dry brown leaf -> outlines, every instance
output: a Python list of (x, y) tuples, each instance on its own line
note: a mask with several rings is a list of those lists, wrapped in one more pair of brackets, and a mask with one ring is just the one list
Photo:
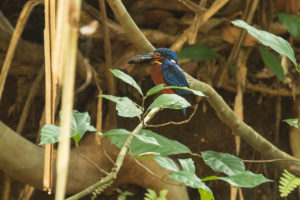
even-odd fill
[[(239, 35), (241, 30), (240, 28), (229, 26), (225, 26), (221, 28), (222, 36), (223, 40), (228, 42), (232, 44), (235, 42)], [(252, 36), (248, 34), (247, 34), (245, 39), (243, 43), (243, 46), (255, 46), (257, 44), (257, 40)]]

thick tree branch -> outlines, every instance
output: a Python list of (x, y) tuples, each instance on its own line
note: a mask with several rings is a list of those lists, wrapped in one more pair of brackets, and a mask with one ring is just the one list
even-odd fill
[[(207, 96), (207, 100), (216, 112), (218, 116), (227, 126), (231, 128), (234, 133), (239, 136), (244, 140), (257, 151), (261, 153), (266, 159), (288, 159), (291, 161), (284, 161), (276, 163), (281, 167), (289, 170), (300, 177), (300, 161), (292, 156), (282, 151), (272, 144), (244, 122), (238, 118), (238, 117), (226, 103), (218, 93), (209, 85), (200, 81), (185, 73), (186, 76), (189, 82), (190, 88), (201, 91)], [(139, 29), (135, 29), (135, 31), (126, 31), (131, 29), (137, 25), (130, 23), (126, 23), (128, 19), (124, 20), (120, 20), (120, 17), (117, 17), (121, 25), (127, 33), (129, 37), (134, 38), (139, 38), (142, 40), (137, 40), (133, 42), (136, 47), (146, 52), (153, 51), (153, 45), (144, 45), (150, 42), (144, 37), (142, 33)], [(114, 3), (114, 7), (113, 11), (116, 16), (123, 16), (130, 17), (123, 5), (116, 5), (119, 4), (123, 4), (118, 0), (109, 0), (110, 4)]]

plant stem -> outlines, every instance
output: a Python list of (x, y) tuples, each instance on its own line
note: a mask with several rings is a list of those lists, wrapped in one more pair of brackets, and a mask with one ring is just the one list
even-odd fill
[[(145, 122), (141, 121), (128, 137), (119, 153), (116, 161), (114, 166), (109, 174), (105, 177), (101, 179), (101, 180), (82, 191), (66, 199), (67, 200), (76, 200), (81, 198), (91, 193), (96, 189), (100, 188), (110, 182), (116, 179), (118, 173), (123, 163), (125, 157), (129, 149), (129, 147), (136, 134), (138, 134), (143, 127), (144, 123)], [(160, 108), (153, 108), (147, 115), (144, 120), (146, 122), (150, 121), (154, 115), (158, 112), (159, 112)]]

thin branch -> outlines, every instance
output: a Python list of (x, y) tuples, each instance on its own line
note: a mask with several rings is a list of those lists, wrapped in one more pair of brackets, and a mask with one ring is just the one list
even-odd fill
[(12, 60), (14, 56), (15, 51), (21, 35), (27, 22), (30, 15), (34, 7), (43, 2), (40, 0), (32, 0), (27, 2), (22, 10), (20, 15), (15, 29), (12, 36), (7, 52), (2, 68), (0, 76), (0, 102), (2, 97), (4, 87), (9, 69), (11, 65)]
[(268, 163), (272, 162), (285, 161), (292, 161), (299, 162), (300, 164), (300, 160), (290, 159), (273, 159), (269, 160), (243, 160), (243, 162), (254, 163)]
[(164, 176), (159, 176), (152, 171), (147, 167), (140, 162), (131, 155), (132, 156), (134, 161), (140, 166), (150, 173), (152, 175), (158, 178), (163, 182), (170, 185), (178, 186), (182, 186), (182, 184), (178, 184), (169, 182), (164, 180), (164, 178), (169, 174), (162, 175)]
[[(201, 15), (201, 17), (197, 23), (197, 26), (200, 27), (214, 15), (220, 9), (230, 0), (216, 0), (206, 12)], [(187, 40), (189, 35), (193, 33), (195, 29), (194, 24), (192, 24), (189, 28), (185, 30), (183, 34), (174, 42), (170, 48), (171, 49), (175, 51), (179, 51), (185, 43)]]
[(189, 0), (177, 0), (180, 2), (184, 5), (191, 10), (196, 13), (198, 12), (198, 6), (193, 2)]
[[(244, 29), (242, 29), (235, 43), (234, 44), (233, 48), (227, 60), (226, 65), (223, 66), (218, 72), (213, 82), (219, 87), (221, 86), (228, 67), (236, 58), (240, 50), (241, 45), (242, 45), (247, 33), (248, 32)], [(246, 8), (245, 14), (246, 13), (243, 17), (248, 24), (250, 24), (252, 21), (254, 14), (259, 2), (259, 0), (253, 0), (250, 8), (248, 5)], [(249, 2), (251, 1), (246, 1)]]
[(83, 158), (88, 162), (90, 163), (98, 169), (98, 170), (106, 175), (110, 174), (109, 173), (103, 169), (94, 162), (89, 158), (80, 152), (79, 147), (77, 147), (78, 153), (79, 156)]
[[(116, 161), (114, 166), (109, 174), (96, 183), (82, 191), (66, 199), (67, 200), (76, 200), (81, 198), (91, 193), (98, 188), (101, 192), (101, 187), (104, 186), (112, 181), (116, 179), (118, 173), (122, 165), (126, 155), (129, 149), (129, 147), (136, 134), (138, 134), (143, 127), (144, 122), (140, 122), (139, 124), (128, 137), (119, 153)], [(145, 122), (147, 122), (161, 109), (157, 108), (153, 108), (148, 114), (145, 118)]]
[[(218, 116), (227, 126), (231, 128), (234, 133), (239, 136), (251, 146), (256, 150), (260, 152), (264, 157), (273, 159), (271, 158), (291, 159), (287, 162), (281, 162), (277, 164), (283, 168), (288, 169), (292, 171), (296, 174), (300, 174), (300, 165), (299, 160), (288, 154), (282, 151), (272, 144), (253, 129), (244, 122), (238, 118), (238, 117), (226, 103), (218, 93), (209, 85), (196, 79), (189, 75), (190, 74), (184, 73), (189, 83), (190, 88), (203, 92), (207, 97), (206, 99), (216, 112)], [(138, 30), (134, 32), (127, 32), (128, 29), (131, 29), (131, 24), (127, 23), (120, 19), (119, 21), (121, 25), (132, 38), (141, 37), (142, 33)], [(147, 41), (143, 41), (133, 43), (140, 49), (144, 49), (145, 52), (153, 51), (153, 46), (145, 45), (145, 43), (150, 43), (144, 38)], [(123, 13), (125, 10), (118, 10), (122, 6), (118, 6), (112, 11), (115, 13)], [(120, 0), (117, 2), (121, 4)], [(130, 17), (129, 15), (126, 17)]]
[(186, 123), (188, 123), (192, 118), (195, 114), (197, 110), (198, 106), (198, 104), (196, 104), (196, 108), (195, 106), (193, 113), (189, 116), (189, 118), (185, 120), (179, 122), (171, 121), (165, 123), (154, 125), (149, 124), (145, 124), (145, 127), (160, 127), (169, 125), (173, 124), (174, 125), (180, 125)]
[[(109, 69), (112, 68), (112, 59), (111, 46), (109, 32), (107, 21), (107, 14), (105, 4), (105, 0), (98, 0), (99, 8), (100, 6), (100, 11), (102, 22), (102, 29), (104, 44), (105, 64), (106, 77), (106, 81), (108, 89), (109, 94), (114, 95), (115, 95), (116, 91), (114, 78), (112, 74)], [(115, 127), (117, 124), (117, 116), (115, 106), (113, 102), (109, 100), (108, 105), (108, 113), (111, 113), (110, 114), (106, 119), (105, 123), (105, 127), (108, 128)], [(101, 70), (102, 69), (98, 69), (98, 74)]]
[(261, 153), (264, 157), (273, 159), (288, 159), (288, 162), (281, 162), (277, 164), (283, 168), (289, 169), (297, 174), (300, 174), (300, 165), (299, 160), (288, 154), (282, 151), (275, 146), (263, 137), (239, 118), (231, 109), (225, 102), (219, 94), (209, 85), (193, 78), (189, 74), (185, 73), (186, 78), (187, 77), (190, 87), (190, 88), (201, 91), (208, 97), (206, 99), (216, 112), (220, 119), (230, 128), (231, 128), (233, 133), (240, 137), (256, 150)]

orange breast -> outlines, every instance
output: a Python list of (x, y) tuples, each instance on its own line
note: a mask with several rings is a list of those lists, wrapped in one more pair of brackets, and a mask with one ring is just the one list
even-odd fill
[[(166, 85), (166, 83), (164, 81), (162, 70), (160, 67), (160, 64), (156, 64), (152, 66), (151, 71), (151, 77), (155, 85), (162, 84)], [(165, 89), (161, 91), (164, 93), (167, 94), (175, 94), (175, 92), (171, 89)]]

